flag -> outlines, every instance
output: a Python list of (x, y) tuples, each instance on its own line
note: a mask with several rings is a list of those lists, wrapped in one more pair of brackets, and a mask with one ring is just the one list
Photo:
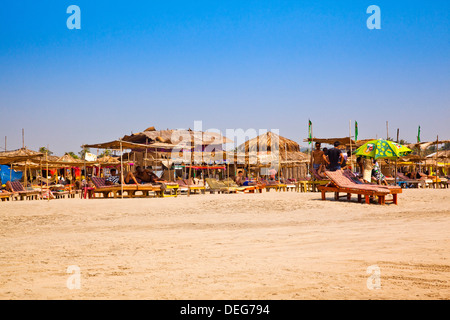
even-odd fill
[(358, 124), (356, 120), (355, 122), (355, 143), (357, 141), (358, 133)]
[(313, 143), (312, 142), (312, 123), (309, 119), (308, 128), (308, 134), (309, 144)]
[(420, 143), (421, 142), (420, 135), (420, 130), (421, 132), (420, 127), (419, 125), (418, 130), (417, 142)]

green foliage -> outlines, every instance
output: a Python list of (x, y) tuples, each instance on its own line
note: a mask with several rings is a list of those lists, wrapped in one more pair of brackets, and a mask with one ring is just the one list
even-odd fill
[(48, 149), (45, 147), (40, 147), (39, 149), (39, 153), (40, 152), (44, 154), (51, 155), (54, 153), (52, 152)]
[(75, 154), (75, 153), (71, 151), (72, 152), (66, 152), (65, 155), (68, 155), (74, 158), (75, 159), (79, 159), (79, 156)]

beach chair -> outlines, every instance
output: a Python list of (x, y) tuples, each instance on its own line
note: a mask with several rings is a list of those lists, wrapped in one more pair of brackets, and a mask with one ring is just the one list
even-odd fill
[(42, 193), (43, 192), (32, 189), (25, 189), (22, 184), (18, 181), (8, 181), (6, 184), (6, 189), (11, 192), (13, 192), (11, 196), (15, 198), (19, 197), (21, 201), (22, 200), (27, 199), (33, 200), (37, 200), (41, 197)]
[(188, 186), (185, 182), (184, 180), (180, 179), (178, 180), (176, 180), (176, 182), (179, 186), (179, 188), (178, 190), (181, 195), (182, 192), (186, 192), (186, 193), (189, 197), (190, 193), (190, 191)]
[(237, 191), (236, 189), (232, 187), (228, 187), (223, 181), (219, 181), (215, 179), (211, 178), (206, 178), (205, 180), (208, 186), (207, 192), (208, 191), (212, 194), (216, 192), (220, 194), (221, 193), (236, 193)]
[(165, 183), (153, 185), (151, 186), (155, 187), (159, 186), (161, 190), (161, 191), (158, 195), (162, 197), (176, 197), (178, 196), (179, 184), (175, 182), (167, 182)]
[(228, 178), (222, 181), (228, 187), (234, 188), (236, 191), (246, 193), (254, 193), (257, 191), (261, 193), (262, 191), (262, 189), (256, 185), (254, 186), (239, 186), (235, 181), (230, 178)]
[(9, 201), (11, 198), (11, 193), (6, 191), (0, 191), (0, 201)]
[(92, 177), (91, 179), (95, 187), (94, 189), (88, 191), (90, 195), (94, 199), (96, 194), (101, 194), (105, 198), (109, 198), (111, 195), (114, 199), (122, 196), (122, 189), (125, 197), (134, 198), (139, 196), (135, 193), (139, 192), (138, 191), (142, 193), (142, 197), (146, 197), (150, 196), (150, 192), (153, 192), (155, 196), (162, 197), (163, 195), (163, 189), (160, 185), (146, 184), (141, 184), (137, 185), (135, 184), (115, 185), (107, 185), (105, 178), (96, 177)]
[(201, 181), (197, 184), (195, 184), (191, 177), (190, 179), (185, 179), (183, 180), (184, 184), (188, 187), (188, 196), (192, 193), (197, 193), (197, 191), (200, 193), (205, 194), (206, 187), (205, 186), (203, 183), (203, 181)]
[(312, 186), (312, 184), (309, 184), (309, 178), (304, 177), (300, 177), (298, 181), (296, 181), (296, 191), (299, 192), (307, 192), (309, 188), (309, 186)]
[(286, 185), (286, 190), (289, 191), (297, 191), (298, 187), (297, 188), (296, 180), (292, 179), (281, 179), (281, 182)]
[(268, 192), (272, 189), (275, 189), (276, 192), (281, 191), (286, 191), (287, 187), (286, 184), (279, 182), (275, 180), (266, 180), (262, 183), (264, 183), (264, 187), (266, 190), (266, 192)]
[[(339, 170), (335, 171), (326, 171), (325, 173), (330, 180), (330, 182), (326, 185), (321, 185), (317, 187), (322, 194), (322, 200), (326, 200), (325, 196), (327, 192), (334, 192), (334, 196), (335, 200), (338, 200), (342, 197), (346, 197), (349, 202), (351, 199), (351, 195), (355, 193), (358, 197), (358, 202), (362, 203), (362, 196), (365, 196), (365, 203), (369, 204), (371, 199), (378, 198), (378, 203), (383, 205), (387, 202), (392, 202), (397, 205), (398, 203), (397, 199), (398, 199), (397, 195), (402, 192), (402, 188), (390, 188), (387, 186), (382, 187), (377, 185), (364, 184), (356, 182), (342, 171)], [(392, 199), (386, 200), (386, 195), (392, 195)], [(345, 196), (340, 196), (339, 193), (345, 193)]]
[(371, 183), (370, 184), (366, 183), (359, 178), (351, 171), (347, 169), (346, 170), (342, 170), (344, 176), (348, 178), (357, 184), (362, 185), (375, 186), (373, 187), (381, 188), (389, 190), (397, 191), (400, 190), (398, 193), (402, 193), (401, 192), (401, 187), (396, 185), (386, 185)]
[(311, 175), (311, 179), (307, 182), (308, 188), (308, 190), (312, 190), (310, 191), (315, 192), (319, 189), (316, 188), (321, 185), (325, 185), (329, 183), (330, 181), (329, 179), (318, 174), (317, 170), (313, 168), (310, 168), (309, 171)]
[(397, 185), (404, 188), (416, 187), (417, 188), (423, 188), (433, 182), (430, 181), (426, 181), (428, 180), (423, 178), (421, 179), (413, 179), (409, 178), (402, 173), (401, 172), (397, 172)]

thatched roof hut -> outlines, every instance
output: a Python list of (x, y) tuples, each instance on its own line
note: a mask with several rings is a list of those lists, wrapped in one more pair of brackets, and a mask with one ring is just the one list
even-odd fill
[(238, 146), (235, 158), (237, 163), (242, 163), (244, 158), (246, 163), (263, 165), (278, 162), (282, 164), (287, 164), (304, 163), (308, 161), (308, 156), (300, 151), (300, 145), (294, 141), (269, 131)]
[(174, 129), (160, 130), (156, 130), (153, 126), (143, 131), (130, 136), (126, 135), (121, 139), (125, 141), (144, 144), (158, 142), (163, 143), (167, 143), (176, 145), (182, 142), (190, 141), (192, 146), (199, 144), (204, 146), (207, 145), (221, 145), (225, 143), (230, 143), (234, 142), (218, 133), (212, 132), (204, 132), (189, 130)]
[(44, 154), (39, 152), (38, 152), (25, 148), (15, 150), (11, 151), (6, 151), (0, 152), (0, 164), (7, 164), (21, 162), (25, 161), (29, 159), (34, 159), (39, 158), (44, 156)]

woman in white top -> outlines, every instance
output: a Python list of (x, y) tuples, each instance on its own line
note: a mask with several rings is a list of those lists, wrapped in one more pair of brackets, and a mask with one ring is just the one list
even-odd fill
[(363, 158), (363, 164), (364, 168), (363, 175), (363, 180), (367, 183), (371, 183), (372, 172), (373, 168), (373, 160), (369, 158), (365, 158), (364, 160)]

